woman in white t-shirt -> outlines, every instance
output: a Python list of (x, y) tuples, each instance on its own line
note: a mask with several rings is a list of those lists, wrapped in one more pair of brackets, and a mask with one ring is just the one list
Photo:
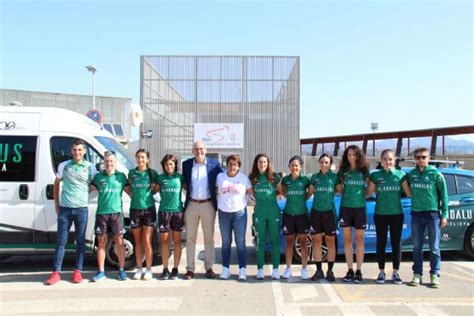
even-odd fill
[(236, 246), (239, 264), (239, 280), (246, 280), (246, 244), (245, 240), (247, 223), (247, 213), (246, 209), (247, 203), (247, 195), (251, 190), (251, 184), (247, 175), (239, 172), (241, 165), (241, 161), (239, 155), (229, 155), (226, 161), (227, 167), (227, 172), (223, 172), (218, 175), (216, 180), (218, 209), (218, 216), (222, 242), (222, 260), (223, 268), (219, 279), (228, 279), (230, 276), (230, 260), (232, 237), (232, 232), (234, 232)]

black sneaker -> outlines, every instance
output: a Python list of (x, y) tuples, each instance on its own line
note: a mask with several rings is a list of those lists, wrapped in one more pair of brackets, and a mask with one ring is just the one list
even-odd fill
[(160, 275), (160, 280), (167, 280), (169, 279), (171, 275), (169, 270), (166, 268), (164, 268), (161, 277)]
[(401, 284), (403, 283), (402, 280), (399, 275), (398, 272), (394, 272), (392, 275), (392, 280), (394, 284)]
[(342, 280), (345, 282), (352, 282), (354, 279), (354, 271), (351, 269), (350, 271), (349, 269), (346, 275)]
[(376, 278), (376, 283), (380, 284), (384, 284), (386, 277), (385, 272), (380, 272), (378, 275), (377, 280)]
[(325, 278), (324, 273), (322, 270), (317, 270), (313, 276), (311, 278), (312, 281), (316, 281), (322, 279), (324, 279)]
[(353, 280), (354, 283), (362, 283), (363, 281), (362, 274), (360, 270), (357, 270), (355, 274), (355, 276)]
[(334, 272), (332, 270), (328, 270), (326, 274), (326, 280), (329, 282), (335, 282), (336, 280), (335, 275), (334, 277)]
[(173, 268), (171, 272), (170, 277), (171, 280), (175, 280), (178, 279), (178, 270), (177, 268)]

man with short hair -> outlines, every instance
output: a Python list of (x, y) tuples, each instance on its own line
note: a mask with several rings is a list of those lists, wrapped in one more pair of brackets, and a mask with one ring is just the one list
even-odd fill
[(122, 194), (125, 187), (129, 185), (125, 174), (116, 170), (116, 158), (115, 153), (111, 151), (104, 152), (104, 162), (105, 170), (97, 174), (94, 178), (91, 184), (91, 189), (95, 189), (99, 192), (95, 226), (95, 232), (98, 241), (97, 258), (98, 266), (99, 270), (90, 281), (97, 282), (107, 278), (104, 270), (105, 260), (105, 247), (107, 243), (108, 233), (112, 233), (117, 249), (117, 255), (119, 263), (118, 279), (125, 282), (128, 278), (124, 270), (125, 262), (125, 256), (123, 240), (123, 236), (124, 230), (123, 225)]
[[(63, 162), (59, 164), (53, 188), (53, 192), (56, 212), (58, 216), (57, 223), (57, 242), (54, 257), (53, 271), (45, 283), (47, 285), (53, 285), (61, 280), (60, 273), (65, 252), (65, 248), (72, 223), (74, 224), (76, 243), (76, 263), (72, 279), (73, 283), (79, 283), (83, 281), (82, 271), (86, 247), (85, 242), (85, 235), (88, 219), (88, 207), (89, 185), (96, 173), (94, 165), (83, 159), (86, 151), (84, 140), (77, 139), (72, 142), (71, 151), (72, 159)], [(60, 193), (60, 182), (63, 182), (62, 189)]]
[(199, 223), (200, 220), (204, 237), (205, 251), (205, 274), (207, 278), (213, 279), (217, 276), (212, 269), (215, 260), (214, 253), (214, 230), (217, 206), (216, 189), (216, 180), (217, 176), (222, 170), (219, 162), (215, 159), (206, 157), (206, 149), (202, 141), (198, 141), (193, 144), (192, 152), (194, 157), (183, 162), (182, 167), (184, 180), (187, 187), (186, 194), (185, 221), (186, 233), (186, 243), (187, 263), (185, 279), (193, 279), (195, 268), (195, 255), (196, 241)]
[(413, 286), (417, 286), (421, 284), (423, 269), (423, 251), (424, 235), (425, 229), (427, 229), (430, 252), (430, 267), (431, 285), (434, 289), (439, 287), (439, 278), (440, 274), (441, 258), (439, 245), (440, 241), (440, 230), (447, 225), (448, 201), (447, 187), (443, 175), (433, 166), (429, 165), (430, 156), (427, 148), (421, 147), (414, 150), (414, 157), (416, 162), (416, 166), (412, 171), (408, 173), (408, 181), (410, 185), (412, 193), (411, 207), (412, 223), (413, 247), (413, 278), (409, 285)]

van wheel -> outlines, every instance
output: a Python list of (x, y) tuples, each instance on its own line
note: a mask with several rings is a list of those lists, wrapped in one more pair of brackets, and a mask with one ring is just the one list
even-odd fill
[[(125, 252), (125, 269), (128, 270), (136, 266), (134, 251), (134, 243), (132, 235), (128, 233), (123, 235), (123, 240)], [(106, 254), (106, 262), (113, 267), (118, 268), (119, 266), (118, 258), (116, 254), (117, 248), (113, 238), (109, 237), (105, 248)]]
[(464, 241), (464, 250), (465, 254), (471, 258), (474, 258), (474, 225), (471, 225), (468, 229), (465, 236)]
[[(298, 238), (296, 238), (295, 243), (294, 249), (294, 253), (293, 257), (298, 263), (302, 263), (301, 256), (301, 246)], [(312, 239), (310, 234), (307, 235), (308, 258), (308, 263), (316, 263), (313, 259)], [(328, 248), (325, 242), (325, 240), (323, 237), (322, 248), (322, 262), (327, 261), (328, 252)]]

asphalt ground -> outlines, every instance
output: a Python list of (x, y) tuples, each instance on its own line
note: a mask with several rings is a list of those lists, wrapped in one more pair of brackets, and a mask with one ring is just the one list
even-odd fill
[[(64, 262), (63, 281), (53, 286), (44, 286), (43, 282), (51, 272), (52, 256), (9, 257), (0, 261), (0, 315), (29, 315), (33, 314), (62, 315), (67, 314), (84, 315), (93, 313), (100, 315), (154, 315), (166, 313), (176, 315), (307, 315), (321, 314), (344, 315), (474, 315), (474, 262), (459, 252), (446, 252), (442, 253), (441, 286), (438, 290), (429, 286), (429, 274), (425, 273), (422, 285), (416, 288), (410, 287), (406, 284), (411, 278), (411, 255), (404, 252), (400, 272), (404, 284), (396, 285), (388, 281), (383, 286), (375, 283), (378, 271), (375, 255), (367, 255), (363, 268), (364, 284), (345, 283), (340, 279), (345, 275), (346, 267), (343, 256), (338, 256), (334, 269), (337, 281), (333, 283), (299, 280), (300, 265), (293, 264), (293, 276), (290, 280), (272, 281), (269, 277), (272, 265), (266, 265), (266, 280), (256, 281), (256, 262), (255, 253), (250, 235), (247, 239), (248, 248), (247, 263), (247, 282), (237, 281), (238, 268), (235, 247), (232, 253), (231, 267), (232, 275), (229, 280), (209, 280), (204, 277), (204, 254), (202, 244), (197, 246), (196, 278), (190, 281), (181, 279), (162, 281), (157, 279), (162, 270), (162, 265), (153, 267), (154, 279), (149, 281), (117, 281), (115, 269), (108, 269), (108, 279), (98, 283), (86, 281), (78, 285), (71, 282), (74, 257), (67, 257)], [(84, 277), (90, 279), (97, 270), (94, 256), (87, 256), (84, 269)], [(221, 272), (220, 239), (216, 237), (216, 263), (213, 270), (217, 273)], [(184, 252), (179, 266), (180, 278), (185, 273), (186, 257)], [(425, 271), (429, 271), (427, 255), (425, 256)], [(311, 276), (316, 269), (313, 264), (309, 268)], [(391, 271), (391, 264), (387, 263), (387, 276)], [(284, 269), (283, 263), (280, 267), (281, 274)], [(132, 277), (133, 270), (127, 274)]]

